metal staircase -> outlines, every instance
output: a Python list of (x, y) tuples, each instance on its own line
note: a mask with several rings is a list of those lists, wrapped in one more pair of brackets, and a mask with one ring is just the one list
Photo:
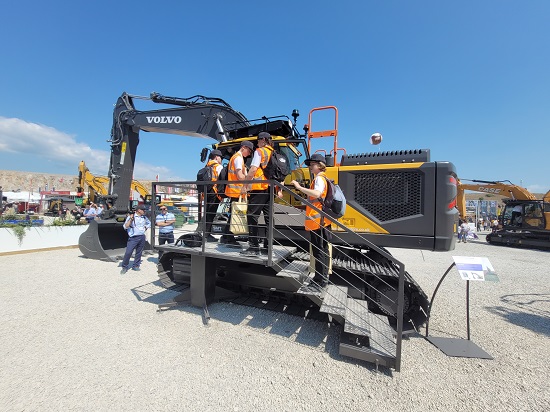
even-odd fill
[(296, 293), (307, 296), (311, 301), (320, 306), (320, 312), (326, 313), (331, 316), (333, 320), (343, 325), (343, 330), (339, 350), (341, 355), (362, 360), (391, 368), (396, 368), (396, 341), (394, 337), (395, 331), (390, 325), (387, 316), (372, 313), (369, 309), (366, 301), (348, 297), (348, 287), (329, 284), (325, 289), (320, 289), (303, 284), (307, 277), (308, 262), (300, 261), (294, 261), (276, 275), (288, 278), (297, 288)]
[[(261, 225), (268, 243), (267, 248), (257, 256), (245, 256), (240, 253), (247, 246), (244, 239), (238, 239), (236, 248), (217, 243), (208, 243), (204, 238), (200, 247), (189, 247), (180, 241), (170, 245), (155, 246), (164, 252), (163, 258), (159, 263), (159, 272), (166, 276), (189, 282), (190, 287), (183, 298), (195, 306), (202, 306), (207, 315), (207, 305), (214, 301), (221, 300), (229, 297), (242, 296), (248, 291), (260, 291), (265, 294), (305, 297), (318, 306), (320, 312), (328, 314), (332, 320), (342, 325), (342, 331), (339, 351), (341, 355), (400, 370), (402, 337), (403, 333), (405, 277), (408, 290), (415, 283), (406, 273), (403, 264), (391, 256), (388, 252), (365, 240), (338, 221), (316, 209), (321, 214), (331, 223), (334, 242), (330, 252), (328, 286), (322, 288), (310, 279), (310, 235), (303, 232), (303, 217), (295, 207), (290, 205), (276, 205), (272, 203), (270, 207), (273, 212), (270, 225)], [(311, 203), (284, 187), (284, 191), (294, 200), (315, 208)], [(348, 239), (358, 238), (355, 246), (344, 240), (342, 234)], [(273, 199), (273, 185), (270, 181), (271, 199)], [(412, 306), (411, 298), (407, 297), (408, 308)], [(415, 323), (412, 318), (408, 316), (408, 323)]]

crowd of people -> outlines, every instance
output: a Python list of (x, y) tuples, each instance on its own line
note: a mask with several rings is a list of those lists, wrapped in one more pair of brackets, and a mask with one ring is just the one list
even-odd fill
[[(60, 220), (70, 220), (70, 219), (78, 221), (83, 217), (85, 218), (87, 223), (95, 219), (101, 219), (104, 215), (104, 204), (89, 203), (83, 209), (81, 206), (75, 205), (73, 209), (70, 209), (64, 204), (57, 207), (55, 212)], [(5, 203), (0, 209), (0, 215), (5, 216), (19, 214), (19, 208), (17, 203)]]
[[(211, 168), (211, 184), (206, 185), (202, 195), (204, 219), (205, 223), (202, 234), (207, 242), (218, 242), (224, 246), (242, 248), (230, 228), (231, 212), (220, 240), (213, 236), (212, 231), (213, 222), (220, 202), (226, 197), (231, 205), (244, 197), (248, 200), (246, 220), (248, 229), (248, 247), (239, 253), (244, 257), (256, 257), (267, 253), (269, 244), (266, 233), (261, 235), (258, 221), (262, 213), (266, 227), (269, 227), (272, 214), (270, 210), (271, 201), (268, 179), (265, 170), (270, 161), (274, 151), (271, 135), (265, 131), (258, 134), (257, 148), (249, 141), (244, 141), (230, 159), (227, 168), (227, 176), (224, 180), (228, 181), (223, 190), (214, 182), (218, 181), (222, 170), (222, 153), (218, 150), (211, 151), (206, 166)], [(313, 208), (306, 206), (305, 230), (310, 233), (311, 255), (314, 262), (315, 272), (310, 286), (320, 288), (324, 287), (328, 284), (330, 261), (330, 245), (331, 237), (330, 222), (326, 220)], [(145, 214), (143, 206), (139, 206), (125, 221), (124, 228), (128, 234), (128, 240), (120, 274), (126, 273), (130, 269), (139, 271), (145, 239), (145, 232), (152, 224)], [(328, 183), (325, 175), (326, 159), (322, 154), (315, 154), (305, 161), (313, 177), (310, 187), (303, 187), (296, 179), (291, 182), (295, 189), (303, 193), (316, 208), (322, 209), (322, 202), (327, 195)], [(159, 245), (174, 242), (173, 227), (175, 220), (174, 215), (168, 212), (166, 208), (161, 206), (160, 212), (155, 219), (155, 224), (159, 229)], [(275, 196), (282, 197), (282, 192), (279, 187), (274, 192)], [(247, 168), (245, 159), (251, 157), (250, 168)], [(135, 257), (130, 267), (130, 257), (135, 250)], [(252, 181), (252, 183), (241, 183), (244, 181)]]

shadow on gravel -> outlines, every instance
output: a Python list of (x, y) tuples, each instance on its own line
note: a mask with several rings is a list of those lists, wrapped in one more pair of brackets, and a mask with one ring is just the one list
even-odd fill
[(131, 290), (137, 300), (158, 305), (168, 302), (180, 294), (184, 290), (188, 288), (185, 286), (177, 286), (166, 289), (160, 280), (157, 280), (152, 282), (132, 288)]
[(515, 295), (507, 295), (500, 298), (503, 302), (516, 307), (517, 309), (502, 306), (492, 307), (486, 307), (490, 312), (500, 316), (509, 322), (516, 325), (530, 330), (537, 333), (550, 336), (550, 314), (547, 310), (537, 307), (544, 305), (546, 308), (550, 302), (550, 295), (546, 294), (519, 294)]
[[(298, 343), (309, 347), (313, 349), (325, 351), (333, 359), (350, 364), (360, 366), (376, 374), (376, 366), (370, 363), (344, 357), (339, 354), (340, 335), (343, 327), (335, 323), (330, 323), (327, 315), (319, 312), (319, 308), (314, 305), (310, 307), (275, 301), (271, 302), (251, 297), (235, 299), (235, 302), (226, 302), (214, 303), (208, 306), (210, 317), (218, 321), (248, 327), (269, 335), (273, 335), (288, 341)], [(187, 286), (177, 286), (166, 289), (160, 280), (156, 280), (130, 289), (138, 301), (159, 305), (170, 302), (188, 288)], [(198, 315), (202, 314), (202, 309), (186, 304), (181, 304), (165, 310), (177, 310)], [(377, 373), (390, 377), (394, 376), (391, 369), (380, 366)]]

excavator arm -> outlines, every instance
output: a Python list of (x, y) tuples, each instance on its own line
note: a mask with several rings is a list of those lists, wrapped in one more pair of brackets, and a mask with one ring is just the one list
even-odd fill
[[(140, 131), (157, 132), (212, 139), (221, 142), (229, 140), (231, 131), (240, 127), (249, 126), (249, 121), (240, 113), (231, 108), (226, 102), (220, 99), (201, 96), (187, 98), (167, 97), (154, 92), (148, 97), (135, 96), (124, 93), (118, 99), (114, 108), (111, 135), (111, 154), (108, 175), (108, 187), (106, 195), (102, 197), (107, 207), (103, 220), (91, 222), (89, 227), (81, 236), (79, 240), (80, 250), (85, 256), (98, 259), (116, 260), (116, 256), (123, 256), (127, 240), (127, 234), (121, 227), (129, 207), (130, 191), (136, 189), (142, 196), (149, 193), (144, 186), (133, 181), (134, 169)], [(173, 105), (167, 109), (141, 111), (135, 109), (134, 99), (143, 99), (159, 104)], [(146, 249), (151, 249), (150, 245), (146, 243)]]
[(109, 178), (104, 176), (96, 176), (91, 173), (86, 165), (84, 161), (80, 161), (78, 169), (78, 192), (84, 192), (85, 188), (88, 187), (88, 199), (86, 203), (93, 202), (97, 201), (96, 196), (103, 196), (107, 195), (107, 187), (109, 182)]
[[(111, 156), (108, 176), (110, 181), (107, 195), (112, 208), (112, 213), (126, 213), (130, 196), (137, 147), (139, 143), (139, 131), (156, 132), (214, 139), (219, 142), (226, 141), (230, 130), (248, 125), (248, 120), (242, 114), (235, 110), (222, 99), (197, 96), (186, 98), (169, 97), (154, 93), (148, 98), (123, 93), (117, 101), (113, 115), (113, 124), (111, 134)], [(158, 110), (140, 111), (135, 109), (134, 102), (137, 98), (149, 100), (155, 103), (179, 106)]]

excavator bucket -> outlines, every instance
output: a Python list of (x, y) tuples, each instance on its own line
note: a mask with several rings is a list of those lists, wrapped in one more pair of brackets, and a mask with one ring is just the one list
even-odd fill
[[(126, 231), (122, 227), (123, 223), (115, 220), (95, 220), (90, 222), (87, 230), (79, 237), (79, 248), (82, 254), (88, 258), (109, 261), (116, 261), (123, 258), (125, 251), (128, 238)], [(147, 251), (152, 249), (150, 244), (147, 240), (144, 251)]]

